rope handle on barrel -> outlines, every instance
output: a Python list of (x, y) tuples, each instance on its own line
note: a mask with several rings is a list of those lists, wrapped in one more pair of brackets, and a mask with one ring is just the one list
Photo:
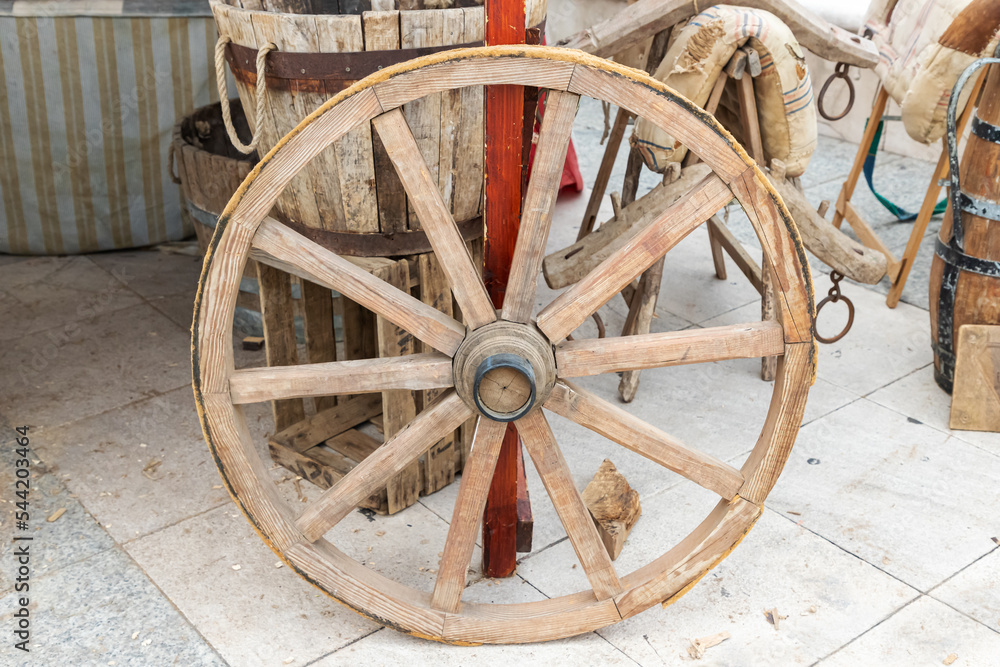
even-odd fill
[[(229, 137), (233, 145), (242, 153), (249, 154), (255, 151), (260, 139), (260, 123), (247, 146), (240, 141), (232, 121), (226, 82), (225, 57), (225, 48), (232, 40), (228, 35), (220, 35), (215, 48), (215, 63), (222, 118)], [(256, 84), (256, 119), (262, 119), (265, 113), (266, 91), (265, 62), (267, 53), (277, 50), (277, 46), (271, 41), (259, 48), (256, 60), (257, 79)]]

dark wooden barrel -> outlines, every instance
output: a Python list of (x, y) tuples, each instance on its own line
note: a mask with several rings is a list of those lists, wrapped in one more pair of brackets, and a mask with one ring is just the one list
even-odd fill
[[(960, 188), (953, 194), (940, 231), (930, 276), (930, 314), (936, 381), (946, 391), (951, 393), (954, 376), (955, 360), (954, 342), (958, 339), (959, 328), (966, 324), (1000, 324), (1000, 65), (994, 64), (990, 68), (959, 170)], [(961, 232), (956, 239), (953, 209), (957, 198), (959, 204)]]

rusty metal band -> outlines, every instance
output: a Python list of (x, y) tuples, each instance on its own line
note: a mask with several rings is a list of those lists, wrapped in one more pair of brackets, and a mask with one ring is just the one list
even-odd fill
[(945, 262), (939, 296), (937, 314), (938, 330), (937, 342), (932, 346), (940, 361), (935, 369), (935, 380), (946, 392), (951, 393), (956, 359), (954, 349), (954, 310), (958, 281), (962, 271), (970, 272), (1000, 280), (1000, 261), (970, 256), (958, 249), (953, 239), (952, 244), (945, 244), (939, 237), (936, 241), (935, 252)]
[(970, 132), (979, 138), (993, 143), (1000, 144), (1000, 126), (984, 121), (974, 114), (971, 123)]
[[(329, 93), (345, 88), (352, 83), (389, 66), (423, 56), (454, 49), (484, 46), (483, 40), (459, 44), (391, 50), (331, 53), (307, 53), (276, 50), (269, 53), (266, 59), (266, 72), (269, 89)], [(225, 56), (236, 79), (249, 85), (255, 85), (257, 76), (256, 62), (257, 50), (231, 42), (226, 47)], [(526, 43), (537, 44), (544, 28), (544, 22), (527, 30)]]
[(1000, 203), (986, 199), (974, 197), (962, 191), (958, 191), (956, 199), (960, 211), (966, 212), (974, 216), (994, 221), (1000, 222)]
[[(421, 231), (411, 231), (386, 234), (380, 233), (363, 233), (341, 232), (312, 228), (292, 222), (282, 221), (285, 225), (327, 249), (338, 254), (359, 257), (395, 257), (427, 253), (433, 250), (425, 232)], [(456, 224), (462, 237), (467, 242), (480, 238), (484, 232), (482, 218), (478, 216)], [(219, 215), (203, 209), (189, 201), (185, 203), (187, 211), (195, 221), (204, 226), (214, 229)]]

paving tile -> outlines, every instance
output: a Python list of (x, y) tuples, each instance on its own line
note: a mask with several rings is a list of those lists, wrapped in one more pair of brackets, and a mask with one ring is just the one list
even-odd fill
[[(13, 537), (29, 535), (32, 552), (37, 555), (32, 564), (32, 576), (37, 577), (53, 572), (113, 547), (114, 542), (77, 500), (44, 465), (33, 450), (29, 451), (28, 503), (29, 531), (17, 530), (16, 503), (23, 499), (14, 495), (18, 456), (15, 442), (5, 440), (0, 447), (0, 487), (4, 494), (0, 501), (0, 594), (10, 591), (14, 585)], [(65, 510), (54, 522), (45, 521), (56, 514), (58, 510)], [(29, 441), (35, 435), (29, 430)]]
[(384, 629), (346, 647), (314, 663), (318, 667), (369, 665), (373, 667), (390, 665), (409, 664), (508, 666), (512, 664), (541, 665), (624, 665), (635, 667), (634, 662), (596, 634), (591, 633), (572, 638), (543, 643), (508, 645), (450, 646)]
[(995, 631), (1000, 632), (1000, 580), (997, 575), (1000, 570), (1000, 550), (994, 549), (993, 551), (957, 574), (930, 592), (930, 596), (947, 604), (977, 620)]
[(802, 428), (783, 473), (769, 499), (769, 506), (781, 512), (798, 511), (804, 526), (872, 564), (924, 592), (982, 556), (995, 546), (991, 539), (996, 533), (994, 509), (1000, 502), (1000, 470), (993, 455), (864, 399), (859, 400)]
[(149, 298), (146, 302), (165, 315), (178, 325), (186, 330), (190, 330), (192, 326), (194, 308), (195, 292), (186, 292), (179, 294)]
[(231, 503), (128, 544), (125, 548), (166, 596), (231, 665), (303, 665), (375, 630), (378, 626), (329, 598), (286, 567), (275, 568), (278, 558), (261, 540)]
[(0, 267), (6, 266), (26, 261), (31, 258), (29, 256), (13, 255), (6, 254), (4, 253), (0, 253)]
[(63, 334), (68, 335), (116, 310), (137, 304), (141, 300), (123, 282), (94, 264), (89, 257), (77, 256), (73, 257), (40, 257), (0, 265), (0, 309), (7, 315), (0, 320), (0, 340), (12, 340), (36, 333), (35, 341), (39, 348), (47, 346), (54, 340), (58, 341)]
[(874, 402), (889, 408), (907, 416), (915, 418), (933, 428), (950, 434), (956, 438), (970, 443), (987, 451), (1000, 456), (1000, 434), (976, 431), (950, 430), (948, 426), (949, 422), (951, 402), (950, 396), (936, 384), (933, 375), (933, 364), (928, 365), (871, 394), (869, 398)]
[(821, 663), (824, 667), (851, 666), (869, 664), (891, 667), (909, 667), (913, 665), (941, 665), (954, 653), (957, 657), (953, 665), (994, 665), (1000, 652), (1000, 635), (939, 602), (925, 596), (903, 609), (881, 624), (866, 633)]
[(190, 338), (182, 329), (145, 303), (131, 307), (104, 314), (94, 321), (80, 323), (79, 327), (52, 340), (39, 341), (38, 336), (29, 336), (12, 341), (0, 348), (0, 366), (8, 370), (0, 377), (0, 412), (13, 421), (34, 426), (56, 426), (127, 404), (136, 400), (190, 384)]
[[(642, 665), (678, 664), (691, 659), (687, 651), (693, 639), (729, 631), (730, 639), (708, 650), (699, 665), (809, 665), (876, 623), (916, 596), (917, 592), (771, 511), (767, 511), (737, 549), (677, 602), (663, 609), (659, 605), (619, 624), (597, 631)], [(766, 620), (763, 611), (776, 608), (781, 619), (777, 630)], [(641, 545), (626, 544), (626, 552)]]
[(119, 544), (150, 533), (230, 500), (203, 437), (190, 387), (182, 387), (166, 394), (141, 401), (60, 427), (40, 431), (38, 453)]
[(125, 282), (128, 287), (144, 297), (156, 297), (180, 294), (195, 294), (203, 262), (202, 258), (150, 250), (126, 250), (89, 255), (94, 263), (108, 271), (113, 271), (126, 276)]
[[(0, 663), (10, 665), (46, 664), (51, 665), (191, 665), (222, 666), (226, 664), (195, 630), (158, 590), (127, 555), (114, 548), (32, 581), (30, 610), (32, 622), (31, 654), (28, 658), (5, 640), (0, 647)], [(17, 592), (0, 599), (0, 608), (4, 609), (0, 624), (9, 629)]]
[[(806, 188), (832, 181), (836, 183), (839, 188), (847, 176), (852, 166), (858, 147), (857, 142), (845, 141), (821, 134), (818, 137), (817, 146), (806, 170), (801, 177), (802, 186)], [(899, 160), (901, 156), (883, 153), (878, 156), (877, 164), (880, 171), (892, 163)], [(862, 182), (861, 187), (868, 187)]]

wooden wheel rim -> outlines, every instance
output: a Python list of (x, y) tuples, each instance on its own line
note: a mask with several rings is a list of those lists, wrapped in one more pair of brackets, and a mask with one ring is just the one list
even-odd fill
[[(389, 68), (358, 83), (332, 98), (304, 121), (261, 160), (225, 208), (207, 254), (195, 305), (192, 354), (194, 392), (206, 440), (230, 494), (260, 536), (291, 569), (338, 601), (380, 623), (414, 635), (454, 643), (511, 643), (561, 638), (604, 627), (683, 594), (736, 546), (757, 519), (794, 443), (814, 373), (812, 286), (803, 247), (786, 208), (756, 165), (716, 120), (644, 73), (575, 51), (518, 46), (467, 49), (437, 54)], [(364, 567), (321, 537), (307, 537), (291, 507), (281, 498), (253, 444), (240, 405), (250, 399), (235, 400), (248, 383), (235, 381), (231, 330), (241, 274), (253, 244), (264, 243), (262, 223), (286, 184), (311, 158), (350, 129), (422, 96), (457, 87), (486, 84), (528, 85), (611, 101), (662, 126), (696, 153), (742, 204), (760, 239), (775, 286), (779, 327), (748, 327), (746, 336), (773, 336), (780, 356), (771, 404), (757, 443), (739, 472), (739, 482), (694, 480), (718, 492), (722, 499), (696, 529), (658, 559), (620, 578), (620, 587), (598, 595), (594, 589), (538, 602), (501, 605), (461, 603), (451, 612), (434, 607), (431, 594), (404, 586)], [(588, 397), (561, 381), (544, 407), (566, 410)], [(436, 331), (438, 350), (450, 346), (453, 355), (463, 336), (446, 328)], [(459, 400), (438, 402), (454, 421)], [(568, 369), (574, 362), (565, 342), (560, 344), (562, 359)], [(549, 316), (541, 329), (559, 330)]]

